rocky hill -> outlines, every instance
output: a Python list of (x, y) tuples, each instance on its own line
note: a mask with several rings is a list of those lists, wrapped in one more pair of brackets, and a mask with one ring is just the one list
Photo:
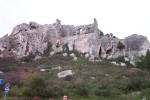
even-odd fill
[[(98, 28), (98, 23), (96, 19), (94, 17), (94, 23), (86, 25), (75, 26), (73, 25), (62, 25), (60, 20), (58, 18), (55, 23), (51, 24), (40, 25), (35, 22), (30, 22), (29, 24), (23, 23), (14, 27), (12, 32), (9, 36), (7, 35), (6, 35), (0, 39), (0, 57), (6, 57), (4, 58), (11, 57), (12, 57), (16, 59), (20, 59), (25, 58), (30, 56), (31, 58), (36, 59), (40, 59), (46, 52), (47, 50), (48, 56), (52, 56), (54, 54), (59, 52), (63, 52), (67, 54), (69, 52), (76, 52), (81, 53), (81, 55), (86, 57), (87, 58), (92, 61), (96, 59), (110, 59), (115, 58), (119, 56), (124, 56), (131, 60), (129, 61), (134, 61), (137, 56), (144, 55), (146, 54), (147, 49), (150, 49), (150, 44), (147, 38), (147, 37), (135, 34), (128, 37), (122, 40), (117, 38), (111, 34), (103, 34), (103, 32), (99, 29)], [(78, 60), (76, 59), (74, 55), (74, 59)]]

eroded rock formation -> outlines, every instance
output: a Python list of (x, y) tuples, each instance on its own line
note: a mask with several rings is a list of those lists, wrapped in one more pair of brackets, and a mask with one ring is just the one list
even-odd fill
[[(7, 35), (0, 39), (0, 57), (13, 57), (16, 59), (20, 59), (31, 55), (40, 57), (39, 56), (43, 55), (48, 46), (51, 42), (53, 51), (50, 52), (50, 55), (52, 55), (51, 53), (61, 52), (64, 51), (63, 46), (67, 44), (69, 50), (72, 51), (76, 51), (83, 54), (90, 55), (86, 58), (90, 58), (91, 60), (95, 58), (104, 59), (110, 59), (115, 58), (121, 55), (128, 57), (130, 60), (134, 60), (134, 58), (141, 55), (145, 55), (147, 49), (150, 49), (150, 44), (147, 38), (143, 36), (139, 35), (132, 35), (128, 37), (127, 37), (123, 40), (121, 40), (115, 37), (112, 33), (107, 35), (100, 35), (104, 33), (99, 29), (98, 28), (98, 24), (96, 19), (94, 17), (94, 23), (92, 24), (76, 26), (70, 25), (62, 25), (60, 20), (58, 18), (55, 23), (51, 24), (40, 25), (35, 22), (31, 22), (28, 24), (25, 23), (15, 26), (10, 36)], [(118, 43), (119, 41), (125, 45), (125, 49), (121, 50), (117, 48)]]

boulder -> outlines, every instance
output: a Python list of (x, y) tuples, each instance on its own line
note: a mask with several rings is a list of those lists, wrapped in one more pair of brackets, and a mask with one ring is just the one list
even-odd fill
[(132, 61), (133, 61), (137, 58), (136, 57), (143, 55), (145, 55), (147, 50), (150, 49), (150, 44), (147, 38), (147, 37), (140, 35), (133, 34), (133, 35), (126, 37), (123, 41), (125, 45), (125, 55)]
[(120, 62), (120, 66), (126, 66), (126, 64), (122, 62)]
[(65, 57), (69, 54), (66, 53), (61, 54)]
[(0, 70), (0, 74), (3, 74), (2, 70), (1, 72)]
[(72, 51), (74, 48), (74, 41), (72, 41), (69, 43), (68, 44), (69, 51)]
[(90, 56), (87, 52), (85, 55), (85, 58), (88, 58)]
[(77, 57), (75, 57), (77, 56), (73, 57), (73, 61), (77, 61)]
[(44, 72), (48, 69), (40, 69), (41, 72)]
[(37, 60), (42, 58), (42, 57), (38, 55), (37, 54), (33, 60)]
[(55, 54), (55, 52), (53, 51), (51, 52), (50, 53), (51, 56)]
[(62, 78), (67, 76), (68, 75), (73, 75), (73, 74), (72, 70), (64, 70), (66, 71), (62, 71), (57, 74), (59, 78)]
[(120, 65), (116, 62), (114, 61), (110, 63), (113, 64), (117, 66), (118, 66)]
[(71, 53), (70, 56), (72, 57), (76, 57), (74, 53)]

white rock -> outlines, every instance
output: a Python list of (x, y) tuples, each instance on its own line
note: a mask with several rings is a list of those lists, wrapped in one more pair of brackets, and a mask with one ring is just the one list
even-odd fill
[(56, 50), (56, 45), (52, 45), (52, 49), (55, 50)]
[(1, 72), (0, 70), (0, 74), (3, 74), (2, 70)]
[(41, 72), (44, 72), (48, 69), (40, 69)]
[(62, 67), (58, 66), (59, 67), (53, 67), (52, 70), (62, 70)]
[(95, 62), (102, 62), (102, 60), (95, 60)]
[(62, 71), (57, 74), (58, 77), (61, 78), (66, 77), (68, 75), (73, 75), (73, 74), (72, 70), (64, 70), (66, 71)]
[(134, 66), (135, 66), (135, 63), (132, 61), (130, 61), (130, 64)]
[(125, 61), (129, 61), (129, 60), (126, 56), (125, 59), (124, 57)]
[(89, 61), (94, 62), (94, 56), (92, 54), (89, 58)]
[(41, 59), (42, 57), (38, 55), (37, 54), (33, 60)]
[(136, 71), (140, 71), (140, 69), (136, 68), (131, 68), (131, 70)]
[(62, 52), (63, 50), (63, 48), (62, 47), (58, 47), (57, 49), (56, 47), (56, 52)]
[(110, 62), (113, 64), (119, 66), (119, 64), (113, 61), (114, 62)]
[(61, 54), (65, 57), (69, 54), (66, 53)]
[(111, 55), (106, 58), (108, 59), (112, 59), (112, 56)]
[(120, 62), (121, 67), (122, 66), (126, 66), (126, 64), (122, 62)]
[(75, 54), (73, 53), (70, 54), (71, 57), (75, 57)]
[(53, 51), (51, 52), (50, 53), (51, 56), (55, 54), (55, 52)]
[(75, 56), (73, 59), (73, 61), (77, 61), (77, 57)]
[(126, 78), (126, 76), (122, 76), (122, 78)]
[(69, 51), (72, 51), (73, 50), (74, 42), (72, 41), (69, 43), (68, 44)]
[(94, 77), (89, 77), (93, 80), (96, 78)]
[(87, 52), (85, 55), (85, 58), (88, 58), (90, 56)]

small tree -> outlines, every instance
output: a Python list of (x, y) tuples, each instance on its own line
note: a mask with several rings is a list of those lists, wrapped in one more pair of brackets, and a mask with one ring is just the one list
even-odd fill
[(117, 47), (120, 51), (125, 48), (125, 45), (121, 42), (119, 40)]
[(44, 54), (45, 56), (49, 56), (50, 52), (53, 50), (52, 47), (52, 43), (51, 42), (47, 42), (47, 46), (45, 50), (44, 49)]
[(137, 67), (146, 68), (150, 68), (150, 51), (148, 49), (145, 56), (143, 56), (143, 55), (137, 59), (136, 64)]

